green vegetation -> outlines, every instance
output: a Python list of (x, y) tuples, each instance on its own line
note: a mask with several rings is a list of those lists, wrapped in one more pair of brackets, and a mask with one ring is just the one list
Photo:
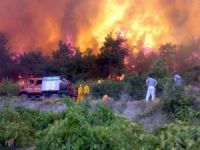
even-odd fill
[(0, 95), (2, 96), (6, 96), (11, 97), (17, 95), (17, 91), (19, 87), (19, 85), (8, 79), (5, 79), (1, 81), (0, 86)]
[(121, 81), (105, 80), (106, 81), (102, 81), (102, 83), (96, 83), (95, 85), (95, 83), (91, 85), (91, 90), (93, 91), (91, 91), (94, 96), (98, 98), (100, 98), (104, 95), (106, 94), (115, 99), (119, 99), (120, 96), (122, 92), (128, 92), (129, 88), (129, 84), (124, 83), (126, 82)]
[(199, 111), (194, 109), (194, 101), (195, 101), (194, 97), (189, 96), (185, 95), (183, 91), (178, 91), (174, 89), (169, 89), (167, 93), (162, 97), (163, 103), (162, 108), (163, 106), (163, 110), (170, 114), (173, 119), (180, 120), (186, 122), (191, 122), (197, 118), (199, 118), (200, 117), (200, 113)]
[[(129, 121), (123, 117), (114, 115), (110, 109), (100, 104), (97, 105), (95, 111), (91, 112), (90, 109), (91, 107), (88, 101), (84, 102), (79, 105), (75, 103), (69, 98), (63, 98), (62, 101), (69, 105), (67, 109), (59, 113), (45, 112), (41, 112), (33, 110), (30, 110), (20, 107), (13, 108), (8, 106), (0, 110), (0, 149), (4, 148), (11, 149), (19, 147), (27, 147), (35, 145), (37, 150), (58, 149), (70, 149), (74, 150), (83, 149), (111, 149), (115, 150), (122, 149), (142, 149), (146, 150), (163, 149), (191, 149), (198, 150), (200, 146), (200, 129), (197, 124), (195, 124), (191, 121), (184, 119), (194, 117), (199, 120), (198, 115), (191, 115), (190, 113), (196, 111), (191, 107), (192, 105), (186, 97), (180, 95), (176, 97), (177, 103), (174, 103), (174, 99), (168, 99), (169, 103), (164, 103), (163, 106), (164, 110), (175, 116), (177, 121), (172, 121), (172, 123), (159, 128), (154, 131), (150, 132), (145, 131), (142, 126), (136, 123)], [(189, 113), (178, 111), (180, 109), (189, 111)]]
[(8, 147), (10, 148), (28, 146), (26, 145), (31, 145), (33, 140), (34, 140), (34, 132), (32, 128), (25, 122), (17, 111), (10, 107), (6, 107), (6, 108), (0, 110), (0, 148), (4, 148)]
[(185, 123), (181, 122), (175, 122), (177, 123), (173, 123), (160, 128), (155, 132), (155, 134), (159, 139), (160, 140), (159, 149), (170, 150), (174, 150), (178, 149), (183, 150), (196, 150), (200, 149), (200, 128), (199, 126), (195, 126), (189, 125)]
[(146, 89), (145, 80), (146, 76), (143, 76), (139, 74), (134, 74), (136, 75), (127, 75), (124, 80), (120, 81), (110, 80), (105, 80), (100, 83), (92, 83), (91, 86), (91, 93), (94, 97), (99, 98), (106, 94), (116, 100), (119, 100), (121, 95), (124, 93), (128, 94), (134, 100), (139, 100), (143, 99), (146, 93)]

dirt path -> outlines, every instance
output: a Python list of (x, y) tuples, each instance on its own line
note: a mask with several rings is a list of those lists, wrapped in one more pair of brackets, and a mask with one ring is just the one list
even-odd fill
[(14, 99), (8, 101), (4, 100), (0, 101), (0, 108), (4, 107), (7, 103), (8, 104), (14, 107), (20, 106), (24, 107), (28, 109), (32, 109), (36, 110), (45, 111), (58, 112), (63, 110), (67, 108), (66, 104), (60, 103), (60, 102), (56, 100), (46, 99), (42, 101), (30, 100), (22, 100), (18, 98)]

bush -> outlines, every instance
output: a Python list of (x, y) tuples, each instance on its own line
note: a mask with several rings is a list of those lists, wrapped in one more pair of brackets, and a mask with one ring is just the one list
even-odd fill
[(8, 147), (12, 148), (17, 147), (21, 147), (28, 146), (32, 144), (33, 144), (33, 138), (34, 133), (32, 127), (27, 124), (26, 123), (15, 110), (9, 107), (7, 107), (1, 110), (0, 111), (0, 148), (4, 148)]
[(65, 118), (65, 111), (59, 112), (60, 113), (46, 112), (41, 112), (39, 111), (26, 109), (22, 107), (18, 107), (15, 109), (18, 114), (19, 112), (20, 118), (24, 120), (24, 122), (30, 126), (36, 131), (42, 130), (48, 127), (48, 125), (53, 124), (56, 120), (60, 120)]
[(110, 125), (117, 119), (115, 115), (107, 108), (100, 105), (99, 104), (96, 108), (95, 112), (92, 114), (89, 121), (90, 121), (91, 125)]
[(115, 99), (116, 100), (120, 98), (123, 93), (127, 94), (135, 100), (143, 99), (145, 95), (146, 91), (145, 79), (146, 81), (146, 76), (142, 76), (138, 74), (134, 74), (136, 75), (127, 75), (125, 79), (126, 80), (120, 81), (106, 80), (101, 83), (95, 84), (90, 84), (92, 85), (91, 87), (93, 96), (100, 98), (104, 95), (106, 94)]
[(155, 135), (155, 136), (159, 137), (160, 141), (159, 149), (171, 150), (180, 149), (196, 150), (200, 149), (200, 127), (198, 126), (191, 126), (187, 124), (180, 122), (176, 122), (162, 127), (156, 130)]
[(91, 90), (93, 91), (91, 91), (93, 95), (94, 96), (98, 98), (104, 97), (102, 96), (106, 94), (115, 99), (119, 99), (122, 92), (124, 92), (128, 91), (129, 85), (130, 84), (128, 84), (123, 81), (118, 81), (108, 80), (104, 80), (106, 81), (102, 81), (102, 83), (98, 83), (94, 84), (91, 85)]
[(188, 107), (192, 106), (193, 102), (190, 98), (189, 100), (189, 97), (186, 96), (182, 93), (176, 91), (172, 91), (168, 96), (162, 98), (163, 102), (163, 107), (166, 112), (171, 113), (175, 113), (176, 110), (181, 107)]
[(185, 72), (184, 72), (183, 76), (186, 82), (186, 84), (189, 84), (196, 83), (200, 82), (200, 66), (196, 66), (196, 67), (190, 69)]
[(1, 83), (0, 84), (0, 95), (5, 96), (11, 97), (15, 95), (17, 95), (17, 91), (19, 87), (19, 85), (8, 79), (3, 79)]
[(152, 75), (157, 81), (158, 82), (157, 87), (157, 93), (160, 95), (166, 88), (166, 84), (169, 84), (167, 83), (172, 82), (170, 77), (169, 74), (167, 66), (162, 60), (158, 59), (153, 65), (151, 71)]
[(106, 108), (102, 106), (98, 106), (96, 112), (87, 114), (87, 118), (85, 112), (81, 106), (77, 106), (71, 107), (67, 110), (67, 114), (66, 119), (57, 122), (53, 125), (48, 127), (45, 131), (39, 133), (36, 143), (36, 148), (39, 149), (71, 149), (75, 150), (84, 149), (100, 149), (104, 150), (109, 149), (113, 150), (124, 149), (154, 149), (159, 143), (156, 137), (153, 135), (145, 133), (143, 129), (137, 124), (132, 123), (123, 118), (114, 115), (111, 111)]
[(124, 81), (126, 82), (124, 83), (130, 86), (129, 91), (129, 92), (131, 96), (131, 98), (132, 96), (134, 100), (138, 100), (143, 99), (146, 93), (146, 83), (145, 85), (146, 76), (142, 76), (138, 74), (136, 74), (132, 76), (131, 75), (127, 76), (126, 77)]
[(175, 118), (178, 120), (180, 120), (186, 122), (190, 122), (194, 120), (195, 118), (199, 118), (200, 116), (200, 112), (199, 112), (195, 110), (191, 107), (190, 107), (184, 106), (186, 107), (180, 107), (175, 110), (174, 117)]
[(194, 120), (194, 119), (199, 117), (200, 116), (200, 112), (197, 111), (193, 109), (194, 101), (195, 100), (191, 97), (186, 96), (183, 91), (180, 91), (172, 89), (168, 89), (168, 90), (162, 98), (163, 102), (162, 107), (163, 105), (163, 110), (170, 114), (170, 116), (174, 119), (180, 120), (183, 121), (190, 122)]
[(33, 145), (35, 138), (37, 132), (45, 129), (50, 125), (52, 125), (55, 121), (64, 119), (66, 115), (66, 112), (64, 111), (57, 113), (46, 112), (42, 112), (34, 110), (29, 110), (22, 107), (12, 108), (10, 106), (6, 106), (5, 108), (0, 110), (0, 149), (3, 148), (10, 147), (12, 148), (17, 147), (21, 147)]

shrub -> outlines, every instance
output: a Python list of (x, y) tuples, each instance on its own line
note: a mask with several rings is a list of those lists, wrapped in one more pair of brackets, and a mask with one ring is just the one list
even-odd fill
[(166, 88), (166, 84), (169, 84), (167, 83), (172, 82), (170, 77), (169, 74), (167, 66), (161, 59), (158, 59), (153, 65), (151, 71), (152, 75), (157, 81), (158, 82), (157, 87), (157, 92), (159, 96)]
[(193, 109), (194, 99), (191, 97), (186, 96), (183, 91), (179, 91), (172, 89), (168, 89), (165, 94), (162, 98), (163, 102), (162, 104), (163, 108), (163, 110), (170, 114), (171, 117), (178, 120), (189, 122), (193, 121), (194, 119), (199, 117), (200, 115), (200, 113), (197, 111)]
[(11, 97), (12, 96), (17, 95), (17, 91), (19, 87), (19, 85), (8, 79), (3, 79), (0, 84), (0, 95), (5, 96), (7, 96)]
[(196, 67), (190, 69), (185, 72), (184, 72), (183, 76), (187, 84), (191, 84), (195, 82), (198, 83), (200, 80), (200, 66), (196, 66)]
[(173, 92), (168, 93), (168, 95), (162, 98), (163, 102), (163, 107), (166, 112), (171, 113), (175, 113), (176, 110), (181, 107), (187, 107), (192, 106), (193, 102), (190, 98), (189, 100), (189, 97), (186, 96), (182, 93), (175, 91), (171, 91)]
[(162, 127), (156, 130), (155, 134), (158, 138), (159, 136), (160, 142), (159, 149), (171, 150), (180, 149), (185, 149), (196, 150), (200, 149), (200, 127), (196, 126), (191, 126), (187, 124), (180, 122), (176, 122)]
[(65, 111), (59, 112), (60, 113), (46, 112), (41, 112), (36, 110), (32, 110), (26, 109), (22, 107), (17, 107), (16, 110), (17, 114), (18, 112), (20, 116), (26, 123), (27, 124), (32, 127), (35, 131), (42, 130), (48, 127), (48, 125), (52, 124), (55, 122), (53, 121), (64, 119), (66, 114), (65, 115)]
[(194, 120), (195, 118), (199, 118), (200, 116), (200, 112), (199, 112), (195, 110), (191, 107), (186, 106), (184, 107), (180, 107), (175, 110), (174, 117), (175, 118), (178, 120), (184, 121), (186, 122), (190, 122)]
[(133, 75), (132, 76), (130, 75), (126, 76), (125, 81), (124, 79), (125, 83), (126, 84), (130, 86), (129, 91), (129, 92), (131, 96), (135, 100), (143, 99), (145, 95), (146, 91), (146, 86), (145, 81), (146, 76), (142, 76), (138, 74)]
[(154, 77), (157, 78), (161, 79), (167, 77), (165, 76), (169, 76), (169, 74), (167, 66), (164, 62), (165, 61), (163, 61), (160, 59), (158, 59), (153, 65), (151, 69), (151, 72)]
[[(26, 125), (23, 121), (17, 122), (12, 122), (6, 121), (8, 122), (0, 122), (0, 142), (3, 148), (4, 147), (22, 147), (31, 145), (33, 140), (33, 133), (30, 127)], [(1, 145), (0, 147), (1, 149)]]
[(0, 148), (3, 148), (10, 147), (10, 148), (27, 146), (32, 144), (33, 142), (33, 129), (28, 125), (26, 123), (15, 110), (9, 107), (3, 108), (5, 109), (0, 110)]
[(116, 120), (116, 116), (107, 108), (100, 105), (99, 104), (96, 108), (95, 112), (91, 115), (90, 119), (90, 123), (93, 125), (110, 125)]
[(91, 86), (92, 93), (95, 97), (99, 98), (104, 97), (102, 96), (106, 94), (115, 99), (119, 99), (120, 98), (120, 94), (123, 92), (127, 91), (129, 87), (128, 88), (128, 84), (122, 81), (120, 81), (106, 80), (101, 83), (93, 84)]
[(79, 149), (100, 149), (104, 150), (109, 149), (113, 150), (124, 149), (140, 149), (144, 148), (153, 150), (158, 144), (157, 138), (153, 135), (145, 133), (141, 127), (137, 124), (132, 123), (123, 118), (116, 116), (108, 109), (101, 106), (97, 106), (97, 111), (93, 113), (87, 114), (89, 117), (85, 116), (82, 106), (75, 105), (74, 107), (70, 107), (67, 111), (66, 119), (55, 122), (55, 124), (49, 127), (44, 131), (39, 133), (36, 142), (36, 149), (68, 149), (78, 150)]

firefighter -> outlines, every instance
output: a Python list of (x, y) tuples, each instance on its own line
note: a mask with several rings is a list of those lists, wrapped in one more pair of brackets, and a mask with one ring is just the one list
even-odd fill
[(90, 88), (88, 84), (86, 83), (83, 89), (84, 89), (84, 97), (87, 98), (90, 93)]
[(83, 102), (83, 97), (84, 93), (83, 88), (81, 83), (78, 89), (78, 94), (77, 101), (79, 104), (82, 100)]

